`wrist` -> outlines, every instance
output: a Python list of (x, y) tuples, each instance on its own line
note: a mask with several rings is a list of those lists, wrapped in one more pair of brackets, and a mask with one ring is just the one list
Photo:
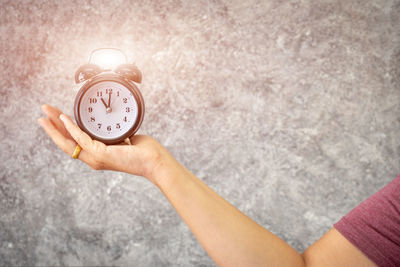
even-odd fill
[(181, 176), (186, 173), (186, 170), (164, 147), (158, 154), (156, 158), (154, 166), (151, 171), (147, 173), (145, 177), (154, 183), (158, 187), (162, 190), (167, 186), (172, 183), (173, 183), (176, 178)]

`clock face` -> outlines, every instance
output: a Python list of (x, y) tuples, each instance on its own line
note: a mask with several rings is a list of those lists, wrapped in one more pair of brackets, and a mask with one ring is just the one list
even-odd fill
[(90, 86), (80, 97), (80, 101), (78, 109), (79, 118), (81, 126), (91, 135), (97, 139), (104, 140), (114, 140), (119, 139), (130, 131), (135, 125), (138, 118), (139, 109), (137, 101), (133, 94), (134, 93), (122, 84), (114, 81), (101, 81)]

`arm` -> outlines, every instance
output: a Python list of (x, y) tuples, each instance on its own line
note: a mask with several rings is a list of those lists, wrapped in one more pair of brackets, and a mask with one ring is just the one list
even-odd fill
[(350, 267), (354, 266), (361, 267), (376, 267), (376, 265), (342, 235), (334, 228), (332, 228), (319, 240), (309, 247), (302, 255), (307, 266), (312, 267), (317, 267), (321, 266), (328, 267), (338, 267), (336, 266)]
[(155, 171), (153, 180), (188, 225), (203, 247), (214, 261), (220, 266), (294, 266), (299, 267), (306, 266), (317, 267), (322, 266), (327, 267), (348, 266), (370, 267), (377, 266), (337, 231), (334, 227), (319, 240), (311, 246), (301, 255), (281, 239), (256, 223), (225, 200), (177, 162), (169, 155), (171, 162), (160, 165)]
[(268, 266), (295, 266), (299, 267), (304, 266), (303, 259), (299, 253), (278, 237), (259, 225), (226, 201), (191, 173), (176, 163), (171, 166), (166, 164), (167, 168), (158, 168), (154, 179), (157, 185), (175, 208), (183, 219), (188, 225), (201, 244), (207, 252), (219, 266), (262, 266), (268, 264)]
[(43, 110), (49, 118), (39, 118), (39, 123), (59, 147), (71, 156), (77, 142), (83, 148), (79, 158), (94, 169), (108, 169), (121, 171), (146, 177), (158, 187), (164, 194), (190, 228), (201, 244), (219, 266), (330, 266), (326, 263), (336, 266), (372, 266), (368, 259), (337, 232), (330, 232), (301, 255), (281, 239), (256, 223), (226, 201), (176, 161), (160, 144), (150, 137), (144, 136), (134, 136), (131, 140), (132, 146), (122, 145), (108, 146), (93, 140), (83, 132), (65, 115), (60, 116), (60, 111), (46, 105)]

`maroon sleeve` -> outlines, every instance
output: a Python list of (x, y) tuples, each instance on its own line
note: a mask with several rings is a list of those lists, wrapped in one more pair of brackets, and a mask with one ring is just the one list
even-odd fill
[(370, 259), (379, 266), (400, 266), (400, 174), (397, 178), (373, 195), (364, 201), (346, 215), (338, 222), (334, 226), (341, 234), (360, 250)]

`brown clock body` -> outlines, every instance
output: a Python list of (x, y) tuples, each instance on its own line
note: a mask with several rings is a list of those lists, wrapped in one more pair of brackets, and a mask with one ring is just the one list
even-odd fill
[[(100, 141), (107, 145), (117, 144), (123, 142), (127, 138), (131, 137), (136, 133), (140, 126), (143, 120), (145, 108), (144, 103), (143, 97), (136, 85), (121, 75), (116, 73), (109, 72), (107, 73), (101, 73), (97, 75), (86, 81), (77, 94), (75, 99), (74, 106), (74, 114), (77, 125), (93, 139)], [(118, 138), (110, 140), (101, 138), (94, 135), (86, 129), (81, 120), (79, 109), (82, 97), (85, 95), (86, 91), (94, 85), (100, 82), (104, 82), (106, 81), (110, 81), (118, 83), (130, 90), (136, 101), (138, 105), (138, 113), (136, 121), (130, 129), (124, 134)]]

